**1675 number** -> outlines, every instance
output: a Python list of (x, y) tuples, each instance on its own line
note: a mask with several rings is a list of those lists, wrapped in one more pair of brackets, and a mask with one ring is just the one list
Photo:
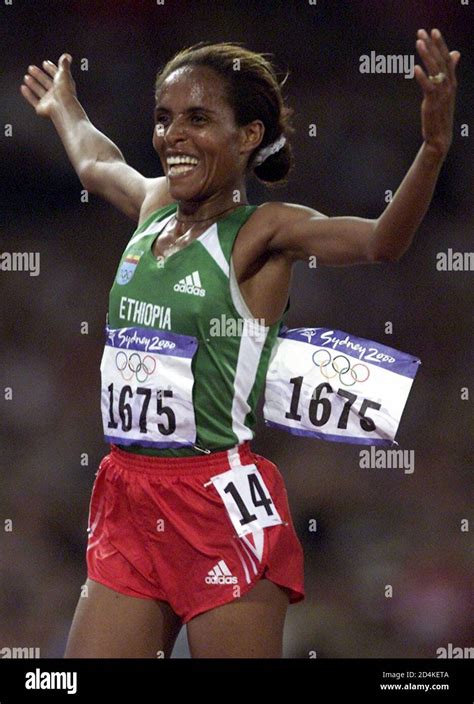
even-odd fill
[[(173, 391), (169, 389), (157, 390), (157, 397), (156, 414), (166, 416), (167, 423), (157, 423), (157, 428), (162, 435), (170, 435), (176, 431), (176, 419), (175, 414), (172, 409), (168, 406), (163, 405), (163, 399), (173, 397)], [(118, 400), (118, 416), (120, 420), (122, 431), (127, 432), (131, 430), (133, 422), (132, 409), (130, 402), (133, 398), (133, 393), (132, 389), (129, 385), (125, 385), (121, 389)], [(139, 418), (139, 431), (144, 434), (148, 432), (148, 423), (147, 416), (152, 395), (152, 390), (148, 388), (137, 387), (135, 395), (144, 397)], [(109, 392), (109, 415), (108, 428), (118, 428), (118, 424), (114, 407), (114, 385), (112, 382), (107, 388)]]
[[(309, 406), (308, 413), (310, 422), (316, 427), (320, 427), (324, 425), (329, 421), (332, 410), (332, 405), (330, 399), (322, 393), (330, 394), (335, 392), (329, 383), (325, 382), (320, 384), (314, 389)], [(285, 417), (292, 420), (300, 421), (302, 417), (298, 412), (299, 403), (300, 399), (303, 380), (303, 376), (290, 378), (290, 382), (294, 385), (289, 411), (285, 412)], [(366, 415), (368, 409), (380, 410), (381, 404), (372, 401), (364, 398), (358, 413), (360, 420), (360, 425), (363, 430), (367, 432), (375, 431), (376, 427), (374, 420)], [(344, 389), (338, 389), (336, 393), (341, 396), (347, 399), (337, 423), (337, 428), (346, 430), (348, 421), (350, 409), (358, 399), (357, 395), (350, 392)]]

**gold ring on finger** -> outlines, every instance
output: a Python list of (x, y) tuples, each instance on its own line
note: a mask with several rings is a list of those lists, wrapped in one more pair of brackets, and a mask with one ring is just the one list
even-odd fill
[(437, 84), (441, 84), (446, 78), (446, 74), (442, 71), (437, 74), (433, 76), (432, 75), (428, 76), (429, 79), (432, 83)]

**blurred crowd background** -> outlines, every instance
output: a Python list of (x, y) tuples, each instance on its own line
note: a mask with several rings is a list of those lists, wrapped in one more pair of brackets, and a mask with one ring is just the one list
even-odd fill
[[(308, 657), (310, 650), (324, 658), (435, 657), (439, 647), (472, 645), (472, 400), (461, 400), (461, 387), (472, 387), (473, 298), (472, 272), (441, 272), (435, 266), (438, 251), (472, 251), (474, 184), (472, 136), (461, 136), (461, 124), (474, 129), (472, 35), (474, 3), (463, 5), (460, 0), (320, 0), (314, 5), (304, 0), (170, 0), (15, 1), (0, 7), (0, 145), (3, 176), (0, 182), (0, 250), (41, 252), (41, 274), (0, 272), (0, 647), (40, 647), (42, 657), (61, 657), (86, 570), (85, 553), (88, 502), (97, 466), (107, 450), (101, 435), (99, 367), (108, 294), (121, 255), (135, 224), (93, 196), (81, 203), (81, 188), (51, 123), (37, 117), (18, 90), (27, 66), (71, 52), (79, 97), (93, 123), (120, 146), (128, 162), (147, 176), (161, 175), (161, 165), (152, 147), (154, 79), (157, 69), (179, 49), (202, 40), (241, 41), (252, 50), (272, 53), (281, 71), (290, 70), (285, 96), (295, 110), (295, 168), (287, 186), (269, 191), (253, 179), (249, 184), (250, 203), (279, 200), (307, 205), (329, 215), (379, 216), (385, 206), (385, 191), (396, 190), (421, 145), (419, 85), (401, 75), (359, 73), (361, 54), (414, 54), (417, 28), (440, 27), (450, 48), (462, 51), (453, 147), (442, 170), (432, 206), (407, 254), (396, 264), (311, 269), (299, 262), (294, 278), (288, 326), (329, 326), (388, 344), (422, 359), (397, 438), (402, 449), (415, 449), (415, 472), (407, 475), (400, 469), (360, 469), (358, 447), (299, 438), (260, 426), (253, 448), (278, 464), (285, 478), (295, 525), (305, 550), (307, 599), (289, 610), (285, 638), (285, 657)], [(181, 635), (174, 656), (187, 657), (186, 637)], [(13, 400), (4, 400), (4, 387), (13, 387)], [(385, 335), (385, 321), (393, 322), (393, 335)], [(470, 519), (470, 531), (461, 531), (461, 520)], [(317, 124), (317, 137), (309, 136), (308, 125)], [(88, 322), (89, 335), (81, 335), (81, 322)], [(317, 519), (318, 531), (309, 531), (310, 519)], [(12, 124), (12, 136), (3, 136), (6, 124)], [(393, 597), (385, 597), (385, 585), (392, 585)], [(79, 70), (83, 58), (88, 59), (88, 71)], [(13, 530), (3, 530), (10, 518)]]

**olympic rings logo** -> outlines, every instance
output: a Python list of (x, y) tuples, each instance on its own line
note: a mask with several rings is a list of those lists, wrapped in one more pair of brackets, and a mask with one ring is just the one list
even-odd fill
[(315, 352), (312, 357), (313, 363), (320, 368), (321, 375), (328, 380), (338, 377), (340, 383), (348, 387), (353, 386), (357, 383), (364, 383), (370, 377), (370, 370), (366, 365), (359, 362), (351, 366), (351, 361), (345, 356), (341, 354), (332, 357), (331, 352), (327, 350), (320, 349)]
[(135, 377), (138, 383), (144, 383), (149, 376), (153, 374), (156, 368), (156, 362), (154, 358), (149, 355), (147, 355), (142, 359), (138, 353), (134, 352), (128, 356), (123, 350), (116, 353), (115, 362), (116, 367), (125, 381), (131, 381), (135, 374)]

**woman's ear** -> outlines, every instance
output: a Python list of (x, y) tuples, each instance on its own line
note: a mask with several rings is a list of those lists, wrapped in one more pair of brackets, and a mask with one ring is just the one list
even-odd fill
[(250, 123), (249, 123), (241, 128), (242, 132), (241, 153), (248, 154), (254, 151), (261, 143), (263, 139), (265, 131), (265, 126), (261, 120), (256, 120)]

